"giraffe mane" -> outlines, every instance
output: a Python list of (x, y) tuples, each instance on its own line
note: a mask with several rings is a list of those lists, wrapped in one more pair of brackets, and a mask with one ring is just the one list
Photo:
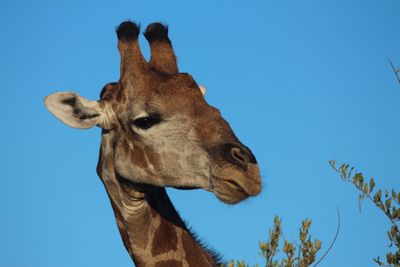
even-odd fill
[[(153, 192), (148, 199), (148, 204), (158, 211), (161, 216), (168, 220), (172, 223), (182, 228), (188, 232), (193, 239), (206, 253), (210, 255), (215, 263), (219, 266), (224, 263), (223, 256), (218, 252), (214, 249), (209, 246), (205, 241), (201, 239), (191, 226), (188, 226), (187, 221), (183, 220), (179, 213), (176, 209), (168, 196), (167, 192), (166, 192), (165, 188), (160, 187), (154, 187), (157, 188)], [(163, 200), (163, 204), (164, 202), (169, 209), (162, 209), (158, 207), (159, 203), (155, 200), (160, 200), (154, 195), (161, 193), (165, 193), (164, 196), (167, 196)]]
[(185, 221), (184, 221), (186, 228), (188, 232), (199, 246), (210, 255), (215, 263), (219, 266), (226, 263), (226, 262), (221, 254), (213, 248), (208, 245), (203, 239), (199, 237), (197, 233), (193, 230), (193, 227), (189, 226), (187, 226), (187, 222)]

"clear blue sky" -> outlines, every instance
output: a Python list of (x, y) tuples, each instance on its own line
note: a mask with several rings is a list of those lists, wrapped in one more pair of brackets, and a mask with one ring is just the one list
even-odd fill
[[(264, 187), (261, 195), (237, 206), (228, 206), (221, 203), (209, 192), (169, 190), (172, 199), (182, 216), (210, 246), (223, 254), (226, 259), (245, 259), (251, 263), (263, 263), (258, 251), (258, 241), (264, 239), (276, 213), (282, 217), (285, 238), (295, 240), (302, 218), (313, 218), (312, 234), (323, 241), (324, 251), (336, 232), (336, 206), (341, 210), (342, 225), (339, 237), (332, 251), (320, 266), (336, 267), (375, 266), (371, 259), (379, 255), (383, 257), (387, 247), (387, 220), (371, 204), (365, 203), (362, 214), (358, 212), (357, 193), (352, 186), (341, 181), (328, 165), (330, 158), (351, 163), (368, 176), (373, 176), (379, 186), (399, 189), (400, 143), (400, 87), (387, 61), (387, 56), (400, 66), (399, 1), (350, 1), (346, 0), (324, 1), (199, 1), (195, 4), (188, 1), (35, 1), (1, 0), (0, 7), (1, 138), (0, 211), (0, 267), (131, 266), (131, 262), (121, 242), (107, 195), (95, 171), (98, 156), (100, 129), (78, 130), (66, 127), (49, 114), (43, 104), (43, 97), (55, 91), (73, 90), (88, 98), (97, 99), (101, 86), (119, 78), (119, 60), (114, 29), (122, 20), (131, 19), (146, 25), (154, 20), (168, 23), (181, 71), (191, 73), (198, 82), (208, 88), (207, 101), (220, 109), (242, 141), (254, 151), (262, 170)], [(142, 48), (148, 57), (149, 50), (142, 37)]]

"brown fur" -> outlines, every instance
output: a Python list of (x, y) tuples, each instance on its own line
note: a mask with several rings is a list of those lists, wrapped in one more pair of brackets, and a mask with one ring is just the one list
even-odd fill
[(114, 204), (112, 200), (110, 201), (113, 209), (117, 224), (118, 229), (120, 233), (123, 243), (126, 249), (129, 253), (130, 254), (132, 254), (131, 249), (131, 245), (129, 240), (129, 236), (127, 231), (123, 223), (123, 218), (119, 210), (117, 205)]
[(185, 253), (187, 263), (188, 262), (189, 266), (200, 266), (198, 263), (203, 262), (204, 266), (217, 266), (217, 264), (215, 263), (210, 255), (202, 253), (201, 248), (197, 246), (192, 236), (188, 235), (189, 234), (184, 234), (182, 237), (183, 246)]
[(139, 147), (135, 147), (135, 150), (133, 151), (131, 151), (131, 162), (140, 167), (145, 168), (147, 165), (145, 158), (145, 155), (143, 150)]
[(152, 23), (146, 28), (146, 32), (144, 34), (147, 40), (149, 41), (151, 50), (151, 56), (149, 64), (153, 69), (168, 75), (172, 75), (178, 73), (178, 68), (175, 55), (173, 50), (172, 45), (168, 37), (168, 27), (160, 23)]
[(162, 220), (159, 227), (156, 229), (155, 236), (156, 237), (155, 242), (153, 242), (151, 253), (155, 256), (169, 251), (173, 251), (177, 250), (178, 240), (177, 234), (175, 230), (169, 225), (169, 222)]
[(182, 267), (183, 265), (180, 261), (174, 260), (164, 260), (166, 261), (161, 261), (157, 263), (156, 263), (155, 267)]

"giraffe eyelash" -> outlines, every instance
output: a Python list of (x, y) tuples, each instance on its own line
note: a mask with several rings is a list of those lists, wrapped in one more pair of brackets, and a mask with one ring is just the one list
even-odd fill
[(140, 129), (146, 130), (152, 127), (157, 124), (158, 124), (162, 121), (160, 116), (157, 114), (152, 114), (144, 117), (140, 117), (132, 121), (131, 124)]

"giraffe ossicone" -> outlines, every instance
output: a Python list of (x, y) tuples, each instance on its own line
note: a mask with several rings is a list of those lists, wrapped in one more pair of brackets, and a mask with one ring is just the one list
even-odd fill
[(205, 88), (198, 85), (189, 74), (179, 72), (173, 48), (168, 36), (168, 27), (160, 23), (153, 23), (148, 26), (144, 34), (150, 45), (151, 55), (149, 62), (144, 59), (139, 46), (138, 37), (140, 30), (136, 23), (125, 21), (117, 28), (118, 48), (121, 56), (120, 77), (119, 81), (104, 85), (99, 101), (90, 101), (74, 93), (68, 92), (55, 93), (45, 98), (45, 104), (49, 111), (70, 127), (86, 129), (96, 126), (102, 127), (101, 148), (97, 171), (107, 190), (124, 244), (137, 266), (216, 266), (211, 253), (200, 246), (192, 236), (172, 205), (163, 187), (173, 187), (183, 189), (199, 188), (212, 192), (222, 201), (229, 204), (237, 203), (251, 196), (257, 195), (261, 189), (261, 180), (257, 162), (250, 149), (241, 143), (216, 108), (208, 105), (204, 97)]

